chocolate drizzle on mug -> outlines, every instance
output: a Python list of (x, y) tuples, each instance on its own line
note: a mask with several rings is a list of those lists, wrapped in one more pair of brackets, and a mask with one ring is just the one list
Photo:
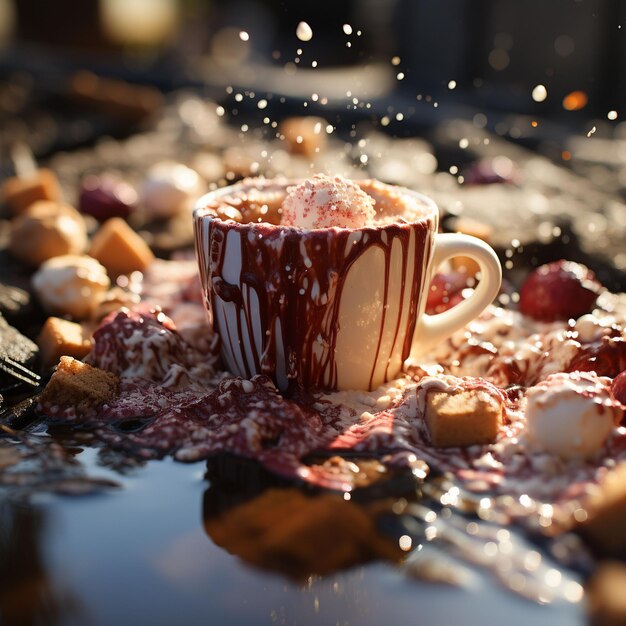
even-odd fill
[[(382, 310), (372, 311), (380, 320), (368, 378), (370, 389), (398, 373), (389, 369), (392, 358), (405, 360), (410, 354), (416, 322), (424, 304), (420, 300), (431, 256), (436, 218), (426, 214), (414, 222), (398, 221), (357, 229), (332, 228), (308, 230), (251, 222), (245, 224), (217, 218), (209, 209), (195, 214), (196, 240), (202, 282), (215, 327), (222, 339), (222, 351), (230, 370), (248, 378), (255, 374), (267, 374), (284, 390), (296, 387), (334, 389), (341, 382), (336, 347), (341, 328), (343, 298), (369, 303), (381, 299)], [(346, 293), (346, 284), (357, 261), (374, 248), (380, 250), (384, 267), (382, 295)], [(399, 282), (392, 290), (391, 281)]]

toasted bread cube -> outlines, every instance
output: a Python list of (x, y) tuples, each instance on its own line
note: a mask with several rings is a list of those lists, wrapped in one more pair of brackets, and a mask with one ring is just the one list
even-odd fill
[(49, 317), (44, 324), (38, 340), (42, 365), (47, 368), (56, 364), (62, 356), (70, 356), (81, 360), (91, 349), (90, 335), (82, 325), (56, 317)]
[(491, 443), (495, 440), (502, 424), (503, 412), (503, 402), (484, 390), (476, 389), (449, 393), (444, 391), (432, 391), (427, 394), (425, 418), (432, 444), (436, 447), (449, 447)]
[(2, 197), (3, 201), (14, 215), (17, 215), (39, 200), (47, 200), (57, 202), (61, 200), (61, 189), (56, 175), (50, 170), (44, 168), (36, 171), (32, 176), (24, 177), (12, 177), (7, 179), (2, 186)]
[(58, 366), (40, 397), (40, 403), (45, 406), (74, 407), (79, 412), (83, 412), (97, 408), (105, 402), (113, 399), (118, 395), (119, 379), (113, 374), (87, 364), (68, 356), (62, 356)]
[(585, 504), (587, 515), (586, 519), (579, 523), (577, 527), (578, 532), (589, 542), (597, 553), (608, 556), (626, 558), (626, 507), (626, 462), (622, 462), (614, 469), (606, 474), (600, 484), (600, 489)]
[(608, 561), (600, 564), (599, 568), (595, 571), (588, 583), (587, 587), (588, 607), (591, 626), (624, 626), (626, 622), (626, 595), (624, 591), (626, 587), (626, 564), (616, 561)]
[(326, 130), (327, 122), (322, 118), (311, 116), (293, 117), (287, 118), (280, 124), (280, 129), (285, 138), (290, 151), (295, 154), (299, 154), (310, 158), (323, 151), (326, 145)]
[(110, 276), (114, 277), (123, 274), (128, 274), (134, 271), (144, 271), (154, 260), (154, 255), (144, 240), (121, 218), (111, 218), (104, 223), (94, 236), (89, 254), (105, 266)]
[[(473, 236), (478, 238), (488, 243), (491, 241), (493, 234), (493, 229), (490, 225), (467, 218), (461, 217), (454, 220), (453, 229), (457, 232)], [(470, 276), (475, 276), (480, 270), (478, 263), (471, 258), (463, 256), (460, 256), (451, 258), (450, 263), (455, 270), (467, 273)]]

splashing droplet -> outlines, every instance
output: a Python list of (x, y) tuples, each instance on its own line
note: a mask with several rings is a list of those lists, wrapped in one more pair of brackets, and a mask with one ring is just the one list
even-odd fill
[(394, 56), (391, 60), (392, 65), (397, 66), (400, 64), (401, 60), (399, 56)]
[(452, 90), (456, 88), (457, 84), (455, 80), (450, 80), (448, 83), (448, 89)]
[(401, 550), (405, 552), (410, 551), (412, 546), (412, 539), (410, 536), (406, 535), (402, 535), (399, 539), (398, 543)]
[(296, 35), (298, 39), (304, 42), (310, 41), (313, 36), (313, 32), (311, 28), (307, 22), (302, 21), (298, 23), (296, 30)]
[(245, 31), (240, 31), (239, 33), (239, 37), (242, 41), (247, 42), (249, 39), (249, 33)]
[(264, 109), (267, 107), (268, 103), (266, 99), (262, 99), (257, 103), (257, 107), (260, 109)]
[(616, 120), (618, 116), (618, 114), (616, 110), (612, 110), (607, 113), (607, 118), (610, 120)]
[(351, 35), (353, 31), (352, 26), (349, 24), (344, 24), (342, 28), (344, 33), (347, 35)]
[(592, 136), (597, 130), (596, 126), (593, 126), (589, 132), (588, 131), (587, 136), (588, 138)]
[(582, 91), (573, 91), (564, 97), (562, 104), (565, 109), (569, 111), (574, 111), (579, 110), (585, 107), (588, 101), (588, 97), (586, 93)]
[(547, 90), (545, 86), (540, 83), (533, 88), (532, 93), (532, 99), (536, 102), (542, 102), (546, 100), (547, 96)]

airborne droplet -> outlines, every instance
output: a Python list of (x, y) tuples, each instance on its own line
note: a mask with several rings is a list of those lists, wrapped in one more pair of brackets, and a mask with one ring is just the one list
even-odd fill
[(533, 88), (532, 93), (532, 99), (536, 102), (542, 102), (546, 100), (547, 96), (547, 90), (545, 86), (540, 83)]
[(300, 41), (306, 42), (311, 40), (313, 36), (313, 32), (311, 28), (307, 22), (302, 21), (297, 24), (296, 35)]

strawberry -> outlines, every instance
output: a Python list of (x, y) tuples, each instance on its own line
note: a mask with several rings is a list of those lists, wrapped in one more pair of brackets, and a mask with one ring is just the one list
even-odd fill
[(501, 183), (512, 183), (517, 177), (515, 167), (512, 161), (506, 157), (500, 156), (493, 159), (482, 159), (471, 163), (463, 172), (465, 185), (487, 185)]
[(594, 372), (600, 376), (615, 377), (626, 368), (626, 342), (620, 335), (614, 336), (605, 336), (598, 340), (586, 345), (583, 345), (576, 356), (569, 365), (566, 371), (570, 372), (577, 371)]
[(458, 272), (443, 273), (437, 274), (433, 277), (428, 294), (426, 308), (427, 314), (435, 314), (443, 312), (451, 308), (463, 300), (462, 290), (468, 286), (467, 282), (468, 278), (467, 274)]
[(522, 286), (520, 293), (519, 307), (521, 312), (537, 320), (546, 322), (576, 318), (592, 310), (598, 296), (602, 290), (602, 286), (597, 280), (594, 273), (585, 266), (574, 262), (561, 260), (538, 267), (530, 274)]
[(112, 217), (128, 218), (136, 206), (137, 200), (137, 195), (134, 189), (124, 181), (108, 176), (100, 176), (90, 175), (83, 180), (79, 196), (79, 209), (85, 214), (93, 216), (97, 220), (102, 222)]
[(626, 369), (614, 378), (611, 388), (611, 392), (614, 398), (623, 405), (626, 406)]

